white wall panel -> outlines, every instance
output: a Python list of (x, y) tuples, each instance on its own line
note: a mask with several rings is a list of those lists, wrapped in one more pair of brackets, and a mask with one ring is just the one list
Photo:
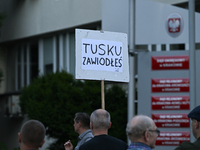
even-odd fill
[(5, 11), (7, 16), (4, 22), (4, 24), (1, 30), (1, 35), (0, 42), (4, 42), (3, 41), (27, 37), (60, 30), (69, 28), (94, 22), (101, 20), (101, 0), (27, 0), (23, 1), (9, 0), (4, 0), (0, 2), (0, 8), (1, 12)]

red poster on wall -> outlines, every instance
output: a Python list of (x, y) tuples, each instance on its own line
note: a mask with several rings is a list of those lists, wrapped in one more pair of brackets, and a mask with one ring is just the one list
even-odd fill
[(171, 146), (177, 146), (183, 142), (186, 141), (190, 141), (190, 132), (188, 131), (184, 131), (186, 132), (161, 132), (159, 136), (158, 136), (156, 141), (156, 145)]
[(189, 92), (189, 78), (167, 78), (163, 79), (151, 79), (151, 86), (152, 92)]
[(187, 55), (185, 56), (153, 56), (151, 57), (152, 61), (152, 70), (165, 70), (182, 69), (189, 69), (189, 56)]
[(155, 123), (157, 127), (168, 128), (177, 128), (184, 127), (182, 128), (188, 127), (189, 129), (190, 125), (190, 120), (187, 116), (187, 114), (152, 114), (152, 118)]
[(152, 96), (151, 99), (151, 104), (152, 110), (189, 110), (190, 108), (190, 100), (189, 96)]

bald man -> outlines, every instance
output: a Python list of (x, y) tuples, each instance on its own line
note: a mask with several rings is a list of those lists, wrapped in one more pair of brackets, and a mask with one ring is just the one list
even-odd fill
[(97, 109), (91, 114), (90, 119), (90, 127), (94, 136), (94, 138), (80, 146), (79, 150), (112, 150), (110, 149), (119, 150), (126, 150), (127, 148), (127, 144), (121, 140), (118, 139), (114, 137), (108, 135), (108, 130), (111, 126), (110, 115), (106, 110), (101, 109)]
[(154, 148), (155, 148), (155, 143), (158, 136), (160, 132), (157, 128), (154, 122), (150, 117), (143, 115), (138, 115), (134, 117), (133, 117), (127, 125), (126, 132), (131, 142), (130, 146), (129, 146), (128, 150), (150, 150)]

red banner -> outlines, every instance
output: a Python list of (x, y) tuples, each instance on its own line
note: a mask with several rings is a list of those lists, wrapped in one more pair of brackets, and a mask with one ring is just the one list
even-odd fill
[(185, 127), (183, 128), (188, 127), (189, 129), (190, 125), (190, 120), (187, 116), (187, 114), (152, 114), (152, 118), (155, 123), (157, 127), (168, 128), (176, 128)]
[(156, 141), (156, 145), (174, 146), (178, 146), (180, 144), (184, 141), (190, 141), (190, 133), (189, 131), (187, 132), (161, 132), (159, 136), (158, 136)]
[(189, 92), (189, 78), (172, 78), (168, 79), (151, 79), (151, 84), (152, 92)]
[(152, 56), (152, 70), (165, 70), (182, 69), (189, 69), (189, 57), (188, 55), (186, 56)]
[(189, 96), (152, 96), (151, 98), (151, 102), (152, 110), (189, 110), (190, 108), (190, 100)]

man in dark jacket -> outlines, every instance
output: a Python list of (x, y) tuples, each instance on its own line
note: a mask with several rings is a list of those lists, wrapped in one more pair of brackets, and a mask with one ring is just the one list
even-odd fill
[(127, 144), (121, 140), (118, 139), (114, 137), (108, 135), (108, 130), (111, 126), (110, 118), (110, 114), (105, 110), (101, 109), (97, 109), (91, 114), (90, 119), (90, 125), (94, 138), (80, 146), (79, 150), (126, 150), (127, 148)]
[(194, 136), (197, 140), (193, 143), (189, 142), (186, 142), (186, 141), (180, 144), (175, 150), (199, 150), (200, 148), (200, 106), (198, 106), (192, 110), (188, 115), (188, 118), (191, 118), (192, 122), (191, 124), (192, 126), (192, 131)]

